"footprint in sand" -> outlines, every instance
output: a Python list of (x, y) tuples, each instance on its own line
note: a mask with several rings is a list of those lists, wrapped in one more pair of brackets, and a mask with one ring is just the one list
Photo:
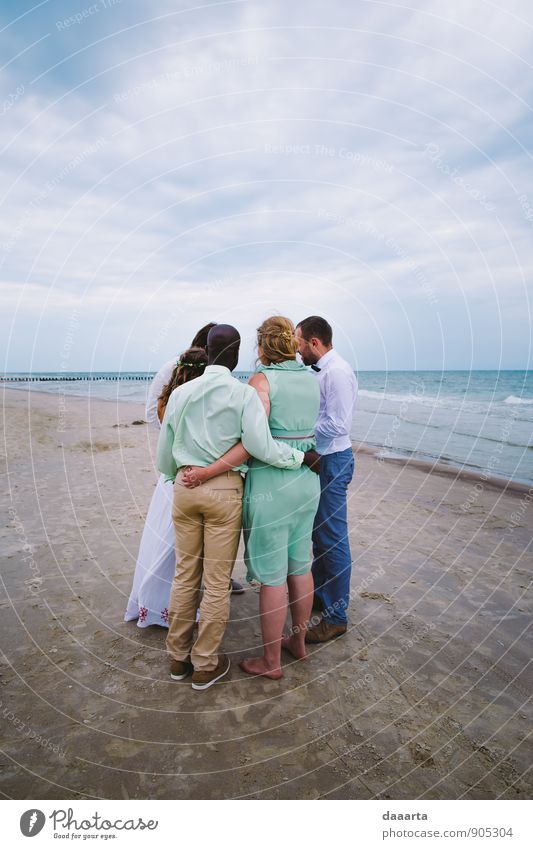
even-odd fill
[(381, 593), (373, 592), (369, 592), (365, 591), (365, 592), (360, 593), (360, 597), (369, 599), (382, 601), (388, 604), (394, 604), (391, 598)]
[(95, 453), (103, 452), (113, 449), (111, 448), (115, 447), (107, 443), (96, 441), (83, 441), (77, 444), (74, 448), (81, 448), (83, 451)]

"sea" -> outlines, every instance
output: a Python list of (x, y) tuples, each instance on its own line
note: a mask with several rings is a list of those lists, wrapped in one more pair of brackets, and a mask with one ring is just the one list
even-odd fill
[[(436, 462), (520, 483), (533, 484), (533, 371), (360, 371), (358, 375), (359, 393), (352, 433), (353, 440), (373, 446), (383, 458), (413, 458), (432, 463)], [(5, 386), (69, 395), (78, 395), (143, 404), (152, 374), (144, 372), (79, 372), (73, 373), (33, 372), (4, 374)], [(236, 372), (234, 376), (247, 381), (249, 372)]]

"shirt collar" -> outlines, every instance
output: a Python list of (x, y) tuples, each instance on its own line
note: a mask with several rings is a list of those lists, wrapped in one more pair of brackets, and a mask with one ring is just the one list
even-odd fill
[(317, 361), (316, 365), (321, 369), (326, 365), (327, 365), (330, 360), (334, 358), (335, 354), (335, 350), (333, 348), (328, 351)]
[(231, 374), (230, 369), (225, 366), (213, 364), (214, 365), (209, 365), (204, 369), (204, 373), (226, 373)]

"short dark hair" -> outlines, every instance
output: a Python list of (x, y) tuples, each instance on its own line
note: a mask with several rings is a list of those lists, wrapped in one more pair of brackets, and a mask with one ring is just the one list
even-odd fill
[(310, 316), (299, 322), (297, 327), (301, 329), (302, 334), (305, 340), (308, 341), (313, 337), (319, 338), (323, 345), (327, 346), (332, 343), (332, 329), (329, 323), (323, 318), (319, 316)]
[(227, 366), (231, 371), (236, 365), (238, 360), (240, 344), (241, 340), (240, 335), (236, 328), (230, 325), (222, 324), (217, 324), (209, 331), (207, 345), (208, 361), (210, 365), (218, 364)]

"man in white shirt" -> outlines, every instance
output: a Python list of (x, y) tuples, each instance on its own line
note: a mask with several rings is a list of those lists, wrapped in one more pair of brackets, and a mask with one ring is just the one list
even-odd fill
[(295, 333), (303, 362), (314, 370), (320, 385), (320, 409), (315, 431), (318, 451), (321, 456), (320, 465), (321, 496), (313, 530), (313, 576), (315, 584), (315, 605), (323, 611), (319, 624), (307, 630), (306, 641), (313, 643), (324, 642), (342, 635), (347, 631), (347, 611), (350, 595), (351, 561), (347, 517), (347, 490), (353, 476), (355, 464), (351, 441), (351, 427), (358, 390), (357, 380), (353, 369), (332, 347), (332, 328), (325, 319), (318, 316), (311, 316), (298, 323)]

